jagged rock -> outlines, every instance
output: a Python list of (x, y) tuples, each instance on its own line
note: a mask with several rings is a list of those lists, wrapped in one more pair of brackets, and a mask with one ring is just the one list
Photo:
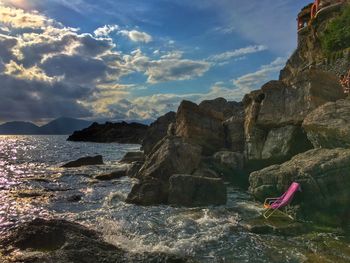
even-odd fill
[(317, 70), (309, 70), (299, 74), (293, 86), (288, 86), (280, 81), (271, 81), (264, 85), (261, 90), (255, 91), (245, 96), (244, 101), (246, 113), (246, 130), (249, 130), (249, 127), (255, 124), (261, 128), (271, 128), (280, 127), (288, 125), (300, 125), (308, 113), (324, 103), (344, 98), (343, 90), (339, 83), (338, 77), (328, 72)]
[(238, 152), (243, 152), (244, 150), (244, 140), (245, 142), (244, 133), (244, 122), (245, 118), (244, 113), (244, 109), (243, 104), (238, 104), (240, 105), (235, 108), (237, 110), (234, 112), (232, 117), (231, 117), (223, 123), (224, 127), (225, 137), (226, 141), (225, 143), (227, 148), (233, 151)]
[(120, 163), (127, 163), (129, 164), (135, 162), (143, 162), (145, 158), (144, 153), (140, 151), (136, 152), (130, 152), (126, 153), (120, 161)]
[(136, 177), (139, 171), (142, 167), (144, 163), (142, 162), (135, 162), (131, 164), (130, 164), (127, 169), (126, 173), (126, 177), (127, 176), (131, 178)]
[(319, 221), (327, 220), (339, 223), (339, 219), (348, 221), (347, 216), (349, 212), (350, 204), (350, 175), (349, 171), (350, 167), (350, 149), (336, 148), (338, 149), (314, 149), (298, 155), (294, 157), (289, 161), (280, 165), (274, 165), (252, 173), (249, 178), (250, 184), (250, 192), (261, 201), (268, 197), (273, 197), (280, 196), (289, 186), (294, 181), (300, 182), (301, 186), (302, 192), (297, 194), (295, 202), (300, 204), (301, 210), (305, 215)]
[(350, 100), (341, 100), (334, 102), (327, 103), (320, 107), (315, 110), (306, 117), (303, 123), (303, 127), (306, 131), (309, 139), (313, 144), (315, 148), (322, 147), (327, 148), (346, 147), (350, 147)]
[[(336, 76), (327, 72), (316, 70), (308, 70), (299, 74), (293, 86), (288, 86), (281, 81), (271, 81), (264, 85), (260, 90), (254, 91), (244, 97), (243, 101), (245, 106), (245, 122), (244, 126), (246, 143), (245, 148), (245, 153), (248, 161), (259, 161), (268, 160), (265, 165), (262, 161), (262, 166), (273, 163), (278, 163), (284, 160), (288, 160), (292, 155), (302, 152), (310, 148), (310, 144), (307, 140), (306, 135), (300, 127), (306, 115), (319, 106), (330, 101), (335, 101), (344, 97), (343, 91)], [(294, 129), (290, 126), (296, 126)]]
[(209, 155), (222, 148), (225, 146), (225, 139), (224, 128), (222, 122), (222, 115), (209, 109), (201, 108), (196, 104), (188, 101), (182, 101), (179, 107), (176, 117), (176, 135), (188, 139), (192, 142), (199, 145), (203, 147), (203, 154)]
[(131, 144), (141, 144), (141, 143), (145, 136), (148, 126), (143, 124), (135, 123), (129, 123), (131, 124), (125, 122), (117, 123), (106, 122), (105, 124), (94, 123), (89, 127), (80, 131), (75, 131), (70, 137), (69, 135), (68, 141), (77, 141), (98, 142), (105, 143), (109, 142), (113, 142)]
[(95, 176), (95, 179), (103, 181), (109, 180), (118, 179), (127, 175), (127, 170), (125, 169), (121, 169), (112, 172), (108, 174), (102, 174)]
[(176, 119), (176, 113), (174, 112), (169, 112), (162, 116), (160, 117), (148, 127), (146, 134), (142, 143), (142, 150), (143, 150), (145, 154), (149, 154), (154, 146), (167, 135), (169, 125), (172, 123), (175, 123)]
[(67, 168), (78, 167), (90, 165), (103, 165), (103, 157), (100, 155), (96, 155), (98, 156), (90, 157), (84, 157), (74, 161), (68, 163), (62, 166), (62, 167)]
[(229, 166), (234, 169), (242, 170), (244, 166), (244, 156), (242, 153), (236, 152), (225, 151), (222, 151), (218, 152), (213, 155), (214, 159), (220, 163), (222, 165)]
[(223, 121), (227, 119), (236, 114), (237, 111), (241, 111), (243, 105), (240, 103), (232, 101), (230, 102), (223, 98), (215, 98), (217, 99), (209, 100), (205, 100), (203, 101), (198, 105), (200, 109), (209, 112), (213, 115), (222, 120)]
[(140, 263), (153, 262), (194, 262), (190, 259), (185, 259), (170, 254), (160, 253), (142, 253), (144, 254), (129, 253), (120, 248), (105, 242), (100, 234), (81, 225), (63, 220), (52, 220), (37, 219), (23, 224), (11, 232), (9, 236), (0, 240), (0, 257), (4, 263), (16, 262), (29, 263), (49, 263), (53, 262), (58, 263), (76, 262), (87, 263), (97, 263), (114, 262), (123, 263), (136, 262)]
[(144, 164), (136, 176), (140, 179), (140, 182), (134, 186), (126, 201), (130, 203), (134, 203), (144, 205), (166, 203), (168, 199), (168, 191), (169, 179), (174, 173), (185, 174), (190, 174), (194, 172), (200, 163), (201, 155), (201, 147), (193, 144), (184, 138), (174, 137), (166, 137), (156, 145), (146, 159)]
[(170, 177), (169, 182), (170, 182), (169, 191), (168, 203), (173, 205), (193, 207), (194, 206), (221, 205), (226, 204), (227, 195), (226, 192), (226, 187), (221, 179), (213, 178), (201, 177), (183, 174), (178, 174)]
[(304, 152), (313, 148), (310, 142), (307, 138), (305, 133), (301, 128), (297, 126), (290, 125), (287, 126), (270, 130), (267, 136), (261, 155), (261, 159), (266, 160), (284, 160), (289, 159), (293, 156), (301, 152)]

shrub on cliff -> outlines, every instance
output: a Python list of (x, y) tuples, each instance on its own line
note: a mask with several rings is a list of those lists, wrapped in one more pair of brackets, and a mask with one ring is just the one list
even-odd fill
[(347, 6), (339, 17), (330, 22), (327, 27), (324, 33), (321, 37), (322, 47), (326, 52), (330, 53), (346, 49), (350, 46), (350, 6)]

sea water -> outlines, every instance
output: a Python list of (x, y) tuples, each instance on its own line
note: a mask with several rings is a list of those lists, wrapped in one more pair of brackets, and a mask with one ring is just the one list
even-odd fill
[[(110, 181), (100, 181), (93, 179), (96, 175), (110, 172), (122, 166), (119, 161), (126, 152), (139, 150), (141, 146), (115, 143), (104, 144), (66, 141), (66, 136), (0, 136), (0, 235), (5, 234), (17, 225), (37, 217), (48, 218), (61, 218), (79, 223), (102, 233), (106, 241), (132, 252), (163, 252), (192, 257), (201, 262), (305, 262), (316, 254), (316, 259), (335, 259), (339, 262), (350, 262), (349, 243), (341, 242), (336, 252), (326, 249), (318, 240), (326, 235), (329, 242), (339, 242), (339, 237), (321, 233), (315, 233), (315, 240), (305, 237), (287, 237), (270, 234), (261, 235), (248, 232), (241, 224), (244, 220), (258, 216), (261, 212), (261, 206), (253, 201), (245, 191), (228, 185), (228, 201), (226, 205), (217, 207), (179, 208), (164, 205), (145, 207), (124, 203), (135, 181), (126, 177)], [(65, 163), (85, 156), (102, 155), (105, 164), (78, 168), (59, 168)]]

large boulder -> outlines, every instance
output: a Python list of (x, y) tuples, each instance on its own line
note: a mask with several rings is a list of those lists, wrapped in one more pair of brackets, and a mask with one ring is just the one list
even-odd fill
[(243, 105), (241, 103), (233, 101), (228, 102), (226, 99), (220, 97), (212, 100), (205, 100), (203, 101), (198, 105), (200, 109), (209, 112), (217, 117), (222, 120), (226, 120), (227, 119), (234, 115), (235, 115), (236, 112), (241, 110)]
[(261, 90), (255, 91), (245, 96), (244, 100), (247, 118), (248, 123), (253, 121), (257, 126), (264, 128), (279, 127), (287, 125), (300, 125), (308, 114), (313, 110), (327, 102), (334, 101), (344, 98), (343, 90), (336, 75), (320, 70), (308, 70), (299, 74), (292, 86), (285, 85), (282, 81), (271, 81), (264, 85)]
[(171, 123), (175, 123), (176, 119), (176, 113), (174, 112), (169, 112), (164, 115), (160, 117), (148, 127), (147, 131), (142, 143), (142, 150), (143, 150), (145, 154), (149, 154), (154, 146), (162, 139), (167, 135), (168, 128)]
[(180, 105), (176, 117), (176, 135), (188, 139), (194, 143), (202, 146), (203, 150), (203, 154), (209, 155), (222, 148), (225, 146), (225, 139), (224, 128), (222, 123), (223, 119), (223, 115), (219, 112), (214, 111), (209, 108), (200, 107), (196, 104), (192, 102), (188, 101), (183, 101)]
[(297, 154), (308, 150), (312, 148), (311, 142), (307, 139), (305, 132), (298, 126), (289, 125), (280, 128), (276, 128), (269, 131), (261, 153), (261, 160), (274, 160), (278, 161), (288, 159)]
[(181, 174), (171, 176), (169, 181), (170, 183), (169, 190), (168, 203), (174, 205), (184, 206), (191, 207), (197, 206), (218, 205), (222, 205), (226, 204), (227, 195), (226, 194), (226, 187), (222, 179), (216, 178), (199, 177), (197, 176)]
[(137, 253), (132, 253), (108, 243), (104, 241), (102, 235), (79, 224), (70, 222), (63, 220), (53, 220), (36, 219), (32, 221), (21, 225), (16, 229), (11, 231), (8, 236), (0, 238), (0, 261), (4, 263), (16, 262), (27, 263), (49, 263), (53, 262), (58, 263), (76, 262), (87, 263), (104, 263), (108, 262), (129, 263), (136, 262), (140, 263), (153, 262), (194, 262), (190, 259), (181, 258), (170, 254), (153, 252)]
[(62, 167), (65, 168), (69, 168), (85, 166), (90, 165), (103, 165), (103, 157), (100, 155), (96, 155), (98, 156), (90, 157), (86, 157), (80, 158), (74, 161), (69, 162), (63, 165)]
[(332, 222), (348, 221), (348, 217), (350, 210), (350, 149), (336, 148), (338, 149), (314, 149), (298, 155), (294, 157), (289, 161), (280, 165), (273, 165), (262, 170), (251, 173), (249, 180), (250, 184), (249, 191), (258, 199), (262, 201), (266, 198), (280, 196), (289, 186), (294, 181), (301, 183), (302, 192), (298, 193), (296, 203), (300, 205), (302, 213), (306, 216), (315, 220)]
[(339, 100), (335, 102), (331, 102), (323, 105), (312, 112), (306, 117), (303, 123), (303, 127), (306, 131), (309, 139), (311, 141), (315, 148), (322, 147), (327, 148), (346, 147), (350, 147), (350, 99), (344, 100)]
[[(195, 171), (199, 164), (201, 159), (201, 147), (193, 144), (184, 138), (170, 136), (165, 138), (157, 144), (147, 158), (144, 164), (136, 176), (140, 179), (140, 182), (134, 186), (127, 199), (127, 202), (145, 205), (158, 204), (167, 202), (168, 196), (169, 179), (172, 174), (191, 174)], [(145, 198), (145, 195), (149, 196), (150, 191), (156, 193), (149, 197)]]

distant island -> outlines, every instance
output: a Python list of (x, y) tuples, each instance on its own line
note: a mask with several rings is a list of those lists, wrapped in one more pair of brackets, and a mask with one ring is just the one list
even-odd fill
[(54, 120), (42, 126), (38, 126), (30, 122), (19, 121), (7, 122), (0, 125), (0, 134), (3, 135), (67, 135), (73, 133), (74, 131), (83, 129), (91, 125), (93, 121), (88, 121), (79, 119), (62, 117)]

